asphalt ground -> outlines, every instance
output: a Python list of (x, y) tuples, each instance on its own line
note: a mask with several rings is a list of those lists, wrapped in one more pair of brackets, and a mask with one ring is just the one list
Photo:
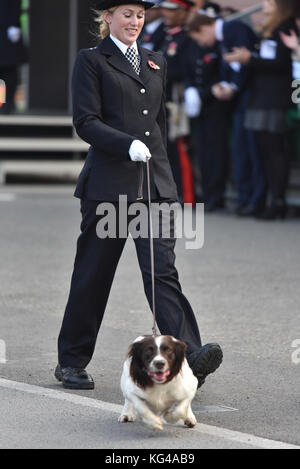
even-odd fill
[[(93, 359), (88, 368), (96, 383), (95, 391), (64, 391), (53, 375), (57, 360), (56, 343), (68, 294), (80, 222), (79, 201), (72, 197), (73, 186), (6, 186), (0, 189), (0, 362), (4, 344), (6, 362), (0, 364), (0, 448), (82, 447), (91, 448), (233, 448), (264, 447), (264, 439), (300, 446), (300, 416), (299, 412), (300, 368), (299, 282), (300, 272), (300, 224), (297, 218), (274, 222), (261, 222), (251, 219), (239, 219), (229, 211), (205, 215), (205, 243), (201, 250), (186, 250), (184, 240), (177, 241), (177, 265), (183, 290), (194, 308), (204, 343), (218, 341), (224, 350), (224, 363), (214, 375), (210, 376), (193, 401), (193, 408), (199, 423), (195, 430), (185, 429), (181, 425), (167, 426), (163, 432), (153, 433), (140, 423), (119, 425), (117, 418), (123, 399), (119, 384), (123, 361), (130, 343), (139, 335), (151, 333), (152, 318), (144, 293), (133, 242), (129, 238), (119, 265)], [(33, 386), (24, 390), (13, 383), (23, 383)], [(47, 389), (54, 393), (47, 396)]]

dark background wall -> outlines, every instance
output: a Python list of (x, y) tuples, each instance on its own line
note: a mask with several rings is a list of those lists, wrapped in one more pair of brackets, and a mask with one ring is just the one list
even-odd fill
[(30, 56), (29, 108), (31, 112), (66, 113), (70, 110), (70, 77), (76, 54), (79, 49), (94, 46), (96, 42), (91, 33), (93, 21), (91, 9), (96, 3), (92, 0), (30, 0), (30, 42), (29, 46)]
[(95, 10), (95, 1), (91, 0), (78, 0), (78, 19), (77, 23), (78, 33), (78, 50), (82, 48), (91, 47), (95, 46), (97, 42), (97, 38), (95, 37), (95, 33), (97, 29), (97, 26), (94, 22), (94, 18), (92, 10)]

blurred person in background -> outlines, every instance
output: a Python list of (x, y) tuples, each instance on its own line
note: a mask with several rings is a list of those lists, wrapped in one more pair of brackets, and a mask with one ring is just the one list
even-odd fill
[(192, 12), (196, 12), (200, 9), (202, 9), (207, 2), (206, 0), (194, 0), (193, 3), (193, 5), (190, 10), (190, 14)]
[(139, 41), (140, 45), (150, 50), (156, 51), (160, 48), (165, 36), (165, 27), (162, 16), (162, 11), (161, 6), (162, 0), (156, 0), (154, 7), (146, 11), (145, 18), (145, 24), (140, 36)]
[[(222, 59), (219, 49), (216, 44), (211, 47), (200, 47), (195, 41), (191, 41), (186, 57), (185, 72), (185, 96), (186, 112), (191, 120), (191, 127), (196, 156), (200, 167), (201, 176), (202, 200), (205, 204), (204, 208), (206, 212), (212, 212), (225, 206), (224, 195), (226, 184), (229, 148), (229, 130), (231, 115), (230, 110), (231, 106), (228, 101), (219, 100), (212, 94), (212, 88), (215, 84), (220, 82), (221, 77), (220, 70), (220, 64)], [(206, 2), (201, 12), (215, 18), (220, 15), (221, 9), (218, 4), (211, 2)]]
[(189, 22), (198, 12), (200, 10), (204, 8), (204, 5), (208, 2), (205, 0), (193, 0), (193, 5), (190, 9), (187, 18), (187, 22)]
[(250, 78), (248, 67), (243, 66), (236, 62), (229, 64), (223, 60), (223, 54), (230, 51), (234, 48), (243, 46), (254, 52), (257, 39), (252, 29), (241, 21), (230, 21), (226, 22), (220, 18), (213, 18), (203, 14), (199, 14), (187, 24), (189, 36), (196, 41), (200, 47), (214, 47), (216, 43), (222, 57), (220, 65), (220, 81), (212, 86), (212, 94), (218, 101), (231, 103), (233, 116), (232, 143), (232, 161), (234, 182), (237, 190), (237, 202), (236, 213), (240, 216), (251, 216), (259, 210), (264, 202), (265, 188), (265, 178), (255, 139), (254, 133), (244, 128), (244, 120), (249, 98), (249, 82)]
[(20, 24), (21, 6), (21, 0), (0, 0), (0, 79), (4, 80), (6, 87), (6, 102), (0, 109), (0, 114), (9, 114), (15, 111), (15, 107), (14, 98), (18, 83), (18, 67), (27, 61), (27, 54), (22, 40), (22, 36)]
[(189, 121), (184, 109), (184, 85), (185, 75), (184, 68), (190, 40), (185, 31), (185, 26), (190, 10), (195, 4), (189, 0), (164, 0), (160, 5), (162, 9), (162, 14), (165, 27), (165, 35), (164, 40), (159, 50), (164, 56), (167, 62), (167, 85), (166, 94), (168, 117), (168, 155), (178, 191), (179, 197), (182, 202), (194, 202), (193, 172), (187, 151), (186, 143), (184, 139), (190, 135)]
[(189, 13), (187, 17), (187, 23), (189, 23), (197, 14), (202, 13), (200, 12), (210, 15), (208, 16), (213, 16), (215, 13), (215, 8), (217, 4), (218, 13), (219, 12), (221, 12), (221, 7), (217, 3), (208, 1), (209, 0), (193, 0), (194, 5), (190, 8)]
[(226, 60), (231, 63), (238, 62), (249, 67), (252, 71), (251, 93), (249, 105), (245, 121), (246, 128), (256, 131), (266, 171), (269, 197), (266, 209), (258, 217), (265, 220), (283, 219), (286, 214), (286, 193), (288, 185), (289, 167), (289, 159), (285, 149), (285, 139), (287, 128), (287, 112), (293, 105), (291, 97), (292, 67), (291, 50), (282, 42), (281, 33), (289, 34), (291, 30), (298, 34), (295, 18), (296, 8), (296, 0), (263, 0), (263, 11), (266, 19), (264, 23), (259, 54), (255, 53), (247, 48), (237, 48), (231, 53), (226, 55)]
[[(285, 32), (280, 32), (280, 35), (281, 39), (285, 45), (287, 47), (292, 50), (292, 59), (296, 62), (300, 62), (300, 44), (299, 40), (300, 24), (300, 0), (298, 0), (296, 7), (295, 15), (297, 27), (298, 27), (298, 35), (292, 28), (289, 33), (290, 34), (283, 33)], [(298, 72), (297, 77), (298, 78), (300, 78), (300, 72)]]

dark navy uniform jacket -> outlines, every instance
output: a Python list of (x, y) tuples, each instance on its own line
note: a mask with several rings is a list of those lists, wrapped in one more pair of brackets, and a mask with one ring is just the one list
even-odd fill
[[(243, 46), (252, 51), (254, 51), (258, 40), (252, 29), (241, 21), (225, 21), (223, 27), (223, 32), (224, 40), (219, 44), (222, 54), (232, 51), (234, 47), (241, 47)], [(227, 63), (223, 59), (222, 68), (221, 79), (235, 85), (237, 89), (241, 92), (245, 91), (249, 83), (249, 68), (241, 65), (240, 68), (235, 70)]]
[(20, 27), (21, 0), (0, 0), (0, 67), (4, 68), (21, 64), (27, 61), (27, 52), (23, 44), (22, 38), (15, 43), (11, 42), (8, 38), (7, 33), (7, 29), (11, 26)]
[(217, 99), (213, 95), (211, 89), (214, 84), (220, 82), (221, 78), (220, 64), (221, 62), (221, 55), (218, 47), (216, 46), (212, 48), (203, 47), (199, 47), (197, 43), (191, 40), (189, 47), (185, 60), (186, 60), (184, 69), (185, 71), (185, 87), (196, 87), (198, 90), (204, 106), (213, 102)]
[(95, 48), (80, 50), (74, 68), (72, 83), (73, 111), (73, 120), (78, 135), (91, 146), (77, 184), (75, 196), (80, 198), (85, 197), (94, 200), (118, 201), (120, 194), (127, 195), (129, 201), (135, 201), (142, 197), (147, 200), (146, 164), (131, 161), (128, 151), (133, 140), (138, 139), (147, 145), (152, 155), (150, 160), (151, 180), (151, 197), (158, 195), (163, 198), (178, 199), (177, 192), (166, 151), (166, 119), (165, 98), (166, 64), (162, 55), (138, 46), (141, 59), (141, 72), (139, 77), (125, 56), (108, 36)]
[(172, 101), (172, 88), (175, 83), (184, 83), (185, 73), (184, 69), (185, 65), (185, 58), (188, 52), (189, 45), (191, 41), (182, 27), (177, 26), (172, 28), (167, 28), (165, 31), (165, 36), (164, 40), (161, 44), (159, 50), (164, 56), (167, 62), (167, 101)]
[(156, 51), (159, 50), (164, 40), (165, 36), (165, 26), (163, 22), (158, 25), (158, 27), (151, 33), (147, 33), (145, 25), (144, 27), (139, 38), (139, 43), (144, 47), (148, 49)]

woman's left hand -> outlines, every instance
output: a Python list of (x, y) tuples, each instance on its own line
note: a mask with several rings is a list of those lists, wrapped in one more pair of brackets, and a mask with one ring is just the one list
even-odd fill
[(229, 63), (236, 62), (237, 62), (243, 65), (247, 65), (249, 62), (251, 58), (252, 54), (246, 47), (235, 47), (232, 52), (224, 54), (224, 60)]

